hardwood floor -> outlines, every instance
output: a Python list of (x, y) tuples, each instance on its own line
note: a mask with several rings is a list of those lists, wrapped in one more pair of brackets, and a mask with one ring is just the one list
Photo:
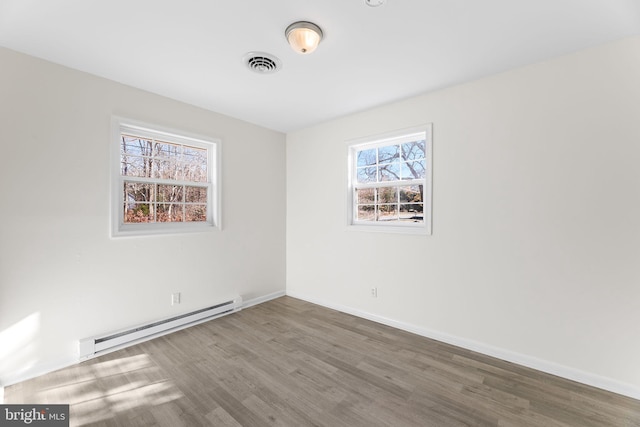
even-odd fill
[(236, 313), (9, 387), (5, 391), (5, 403), (71, 403), (71, 425), (132, 426), (386, 426), (581, 426), (640, 426), (640, 401), (613, 394), (331, 310), (288, 297), (284, 297)]

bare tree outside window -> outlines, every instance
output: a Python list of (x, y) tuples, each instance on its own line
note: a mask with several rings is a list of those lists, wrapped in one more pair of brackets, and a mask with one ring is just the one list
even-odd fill
[(378, 146), (370, 148), (366, 147), (356, 151), (355, 160), (355, 219), (359, 221), (388, 222), (407, 222), (424, 223), (424, 181), (426, 170), (426, 139), (416, 139), (408, 142)]
[(183, 222), (203, 222), (207, 220), (207, 208), (208, 154), (205, 148), (196, 147), (123, 133), (121, 137), (121, 174), (123, 178), (124, 223)]

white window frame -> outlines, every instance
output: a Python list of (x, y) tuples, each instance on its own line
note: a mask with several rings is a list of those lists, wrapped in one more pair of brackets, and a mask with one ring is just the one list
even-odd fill
[[(198, 232), (207, 232), (221, 229), (220, 208), (220, 183), (221, 171), (220, 162), (221, 140), (167, 128), (131, 119), (114, 116), (112, 120), (111, 131), (111, 160), (110, 164), (111, 176), (111, 237), (128, 237), (187, 233)], [(207, 175), (208, 182), (203, 185), (207, 187), (207, 221), (196, 222), (124, 223), (124, 181), (143, 181), (133, 177), (125, 177), (121, 175), (121, 138), (122, 132), (148, 138), (161, 139), (167, 142), (187, 145), (207, 149)], [(154, 179), (158, 184), (169, 183), (161, 179)]]
[[(347, 230), (358, 231), (385, 232), (432, 235), (432, 123), (376, 135), (347, 141), (348, 147), (348, 180), (347, 203)], [(416, 140), (416, 137), (423, 137), (425, 141), (425, 165), (426, 169), (424, 179), (361, 184), (357, 184), (357, 159), (356, 153), (364, 149), (377, 148)], [(358, 221), (356, 217), (357, 210), (355, 196), (355, 190), (361, 188), (406, 185), (415, 185), (422, 182), (423, 188), (423, 223), (406, 222)]]

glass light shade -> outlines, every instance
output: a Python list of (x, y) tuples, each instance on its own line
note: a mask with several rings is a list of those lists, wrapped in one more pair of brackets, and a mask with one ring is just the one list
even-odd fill
[(288, 42), (295, 51), (302, 54), (307, 54), (311, 53), (315, 50), (322, 39), (323, 34), (321, 29), (316, 25), (309, 22), (301, 21), (290, 25), (285, 32)]

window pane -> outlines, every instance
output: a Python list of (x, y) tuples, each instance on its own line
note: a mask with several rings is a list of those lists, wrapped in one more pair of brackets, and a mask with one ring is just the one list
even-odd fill
[(402, 144), (402, 156), (403, 160), (416, 160), (425, 158), (425, 140), (418, 141)]
[(400, 180), (400, 163), (389, 163), (391, 164), (380, 165), (379, 174), (379, 182), (389, 181), (393, 181)]
[(181, 167), (184, 175), (184, 180), (194, 182), (207, 182), (207, 168), (205, 163), (204, 165), (193, 163), (182, 163)]
[(150, 172), (151, 162), (150, 158), (145, 157), (141, 157), (129, 155), (121, 155), (121, 176), (150, 177)]
[(399, 160), (400, 148), (398, 145), (389, 145), (391, 146), (386, 146), (378, 148), (378, 162), (379, 164), (395, 162)]
[(206, 205), (207, 199), (207, 189), (202, 187), (196, 187), (186, 186), (186, 203), (205, 203)]
[(198, 166), (206, 168), (207, 164), (207, 150), (201, 148), (185, 146), (184, 149), (184, 154), (182, 158), (182, 161), (190, 165)]
[(414, 161), (410, 162), (402, 163), (402, 167), (401, 171), (402, 179), (423, 179), (425, 176), (425, 164), (424, 159), (420, 161)]
[(382, 187), (376, 189), (378, 198), (377, 203), (398, 203), (398, 195), (397, 191), (398, 191), (396, 187)]
[(368, 150), (357, 151), (357, 167), (376, 165), (376, 149), (366, 149)]
[(143, 201), (144, 202), (151, 202), (154, 195), (155, 185), (151, 184), (124, 182), (124, 199), (125, 203), (131, 203)]
[(356, 196), (357, 204), (371, 204), (375, 203), (375, 190), (371, 188), (367, 189), (357, 189), (356, 192)]
[(358, 168), (357, 173), (357, 183), (376, 182), (377, 180), (377, 167), (364, 167), (362, 168)]
[(186, 205), (186, 216), (185, 221), (190, 222), (202, 222), (206, 221), (207, 217), (206, 208), (206, 203), (201, 205)]
[(359, 205), (357, 208), (357, 220), (362, 221), (375, 221), (375, 205)]
[(153, 166), (153, 177), (156, 178), (163, 179), (182, 180), (182, 169), (176, 159), (166, 160), (154, 159)]
[(159, 202), (183, 202), (183, 185), (158, 185), (158, 190), (156, 201)]
[(156, 222), (182, 222), (183, 218), (183, 204), (165, 203), (161, 203), (157, 205)]
[(387, 205), (378, 205), (378, 221), (398, 221), (398, 204), (389, 204)]
[(202, 165), (206, 165), (207, 161), (207, 150), (205, 149), (189, 146), (183, 146), (184, 154), (183, 161), (187, 163), (197, 164)]
[(418, 185), (412, 186), (403, 186), (399, 188), (399, 199), (401, 203), (408, 203), (406, 202), (415, 203), (423, 201), (422, 192), (422, 186)]
[(178, 160), (181, 154), (182, 148), (181, 146), (165, 142), (160, 141), (155, 143), (154, 148), (154, 156), (157, 158), (169, 159), (173, 159)]
[(152, 206), (148, 203), (126, 203), (124, 206), (124, 223), (140, 223), (153, 222), (154, 216)]
[(207, 150), (196, 147), (184, 146), (183, 165), (185, 180), (196, 182), (207, 182)]
[(410, 222), (424, 222), (423, 207), (422, 203), (418, 204), (415, 204), (400, 204), (400, 212), (399, 216), (401, 221)]
[(121, 154), (127, 154), (141, 156), (152, 156), (152, 149), (153, 145), (151, 140), (146, 139), (128, 135), (122, 135), (121, 141)]

